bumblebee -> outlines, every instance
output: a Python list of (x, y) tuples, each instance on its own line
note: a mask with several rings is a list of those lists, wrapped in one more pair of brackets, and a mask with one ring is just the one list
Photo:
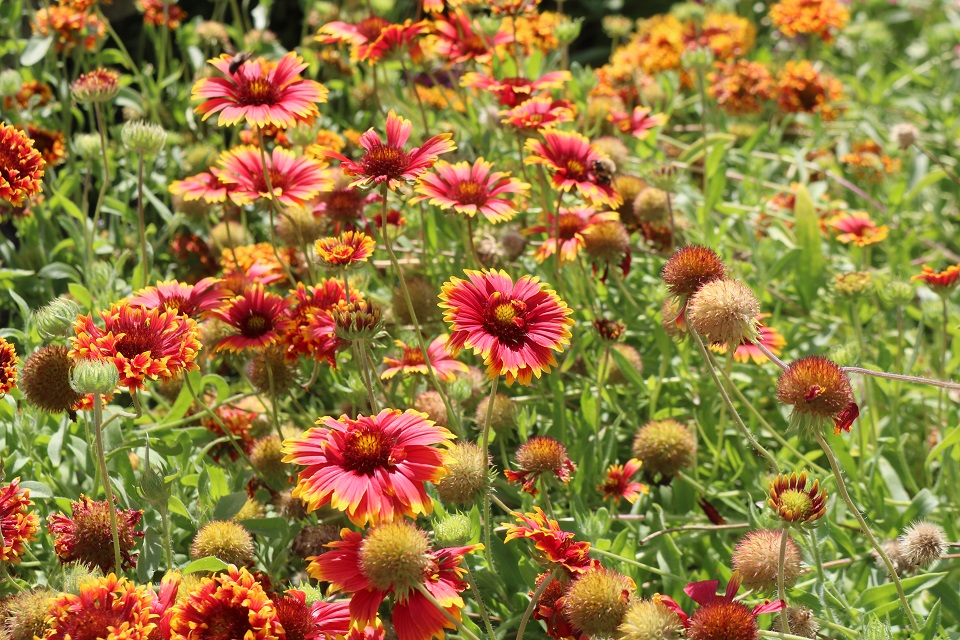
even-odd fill
[(252, 58), (252, 54), (248, 52), (240, 52), (230, 62), (228, 69), (230, 74), (233, 75), (237, 73), (241, 66)]
[(594, 161), (593, 166), (593, 171), (597, 184), (608, 185), (611, 183), (616, 171), (616, 165), (610, 158), (601, 158)]

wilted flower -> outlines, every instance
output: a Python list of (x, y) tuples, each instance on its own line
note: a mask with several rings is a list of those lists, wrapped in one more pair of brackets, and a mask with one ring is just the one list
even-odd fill
[[(136, 531), (144, 512), (130, 509), (124, 510), (111, 506), (105, 501), (95, 501), (81, 494), (79, 500), (72, 502), (72, 516), (68, 517), (62, 513), (52, 514), (47, 519), (49, 532), (53, 535), (56, 553), (62, 563), (80, 562), (97, 568), (104, 573), (114, 570), (126, 570), (136, 566), (136, 554), (131, 554), (137, 538), (145, 535), (142, 531)], [(118, 523), (121, 563), (121, 567), (116, 568), (109, 509), (115, 509)]]
[(924, 568), (941, 558), (947, 543), (945, 532), (941, 527), (926, 521), (920, 520), (913, 523), (906, 528), (898, 541), (904, 556), (913, 566)]
[(522, 483), (522, 490), (535, 496), (538, 492), (535, 484), (540, 475), (549, 472), (565, 483), (569, 482), (572, 474), (576, 469), (575, 464), (569, 459), (566, 448), (563, 444), (553, 438), (542, 436), (536, 436), (521, 445), (516, 452), (516, 460), (519, 470), (503, 470), (508, 481)]
[(75, 362), (68, 354), (68, 348), (61, 345), (49, 345), (39, 349), (28, 357), (25, 361), (19, 387), (28, 403), (44, 411), (55, 414), (73, 410), (84, 396), (72, 389), (71, 378)]

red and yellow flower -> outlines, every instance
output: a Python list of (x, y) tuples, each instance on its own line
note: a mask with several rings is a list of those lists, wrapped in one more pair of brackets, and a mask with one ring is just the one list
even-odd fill
[(763, 103), (772, 100), (776, 95), (776, 86), (772, 75), (764, 64), (740, 59), (722, 64), (718, 62), (716, 71), (708, 75), (709, 86), (708, 91), (709, 95), (716, 100), (722, 111), (732, 115), (758, 113), (762, 111)]
[(809, 113), (818, 114), (825, 120), (834, 120), (839, 116), (839, 110), (834, 104), (842, 98), (842, 85), (839, 80), (827, 74), (820, 74), (809, 61), (803, 60), (798, 62), (788, 61), (781, 70), (777, 79), (778, 107), (786, 113)]
[(217, 311), (222, 305), (228, 294), (222, 286), (223, 281), (217, 278), (207, 277), (194, 284), (182, 283), (176, 280), (162, 281), (151, 287), (147, 287), (136, 292), (130, 300), (129, 304), (151, 309), (157, 308), (195, 318)]
[(0, 337), (0, 397), (10, 392), (16, 385), (18, 377), (18, 369), (19, 359), (14, 345), (8, 342), (2, 337)]
[(519, 470), (504, 469), (504, 474), (509, 482), (522, 483), (522, 490), (534, 496), (538, 494), (536, 487), (536, 481), (543, 474), (550, 472), (564, 484), (569, 483), (576, 466), (569, 458), (565, 446), (554, 438), (543, 436), (536, 436), (523, 443), (517, 450), (515, 458)]
[(572, 310), (551, 290), (544, 287), (536, 276), (522, 276), (515, 284), (505, 271), (480, 271), (466, 270), (467, 281), (454, 277), (443, 285), (440, 297), (445, 319), (453, 330), (447, 348), (455, 356), (464, 347), (483, 357), (490, 378), (505, 374), (508, 386), (516, 380), (527, 386), (534, 376), (538, 378), (557, 364), (553, 352), (561, 352), (569, 342)]
[(531, 132), (539, 131), (550, 128), (562, 123), (573, 121), (576, 113), (574, 105), (566, 100), (555, 100), (548, 96), (527, 99), (511, 109), (499, 111), (499, 115), (503, 117), (501, 122), (512, 126), (522, 131)]
[(435, 56), (443, 60), (446, 65), (450, 66), (463, 64), (472, 60), (484, 64), (490, 61), (496, 47), (507, 44), (514, 40), (510, 32), (502, 28), (493, 36), (491, 43), (489, 38), (484, 37), (476, 21), (463, 11), (454, 11), (445, 16), (439, 16), (431, 22), (431, 34), (426, 43), (428, 50)]
[(346, 268), (359, 265), (368, 261), (373, 254), (376, 244), (375, 239), (359, 231), (345, 231), (338, 236), (319, 239), (315, 242), (315, 249), (321, 260), (332, 267)]
[(630, 114), (614, 109), (607, 118), (624, 133), (628, 133), (641, 140), (645, 139), (653, 128), (665, 125), (668, 117), (663, 114), (651, 114), (651, 108), (636, 106)]
[(466, 365), (449, 356), (446, 351), (448, 336), (442, 335), (433, 340), (428, 347), (426, 359), (418, 346), (411, 347), (399, 340), (395, 340), (395, 345), (403, 350), (403, 356), (399, 359), (384, 357), (384, 364), (388, 366), (381, 374), (382, 379), (391, 379), (398, 373), (428, 375), (431, 366), (439, 380), (446, 382), (453, 382), (456, 378), (456, 372), (466, 373), (470, 370)]
[(530, 190), (530, 185), (510, 176), (509, 172), (492, 171), (493, 164), (480, 157), (472, 165), (466, 161), (454, 164), (439, 160), (434, 166), (435, 173), (424, 173), (418, 181), (415, 190), (419, 195), (410, 200), (410, 204), (427, 199), (430, 204), (445, 210), (451, 208), (472, 218), (479, 212), (492, 224), (508, 221), (516, 215), (516, 205), (504, 196), (510, 194), (522, 194)]
[(445, 473), (443, 451), (437, 447), (454, 438), (453, 434), (427, 419), (426, 415), (412, 410), (404, 411), (385, 409), (375, 416), (358, 416), (355, 420), (343, 415), (338, 419), (328, 416), (317, 421), (318, 427), (312, 428), (298, 438), (284, 441), (285, 462), (307, 466), (300, 474), (292, 496), (302, 498), (310, 512), (326, 504), (342, 512), (357, 526), (387, 522), (404, 516), (415, 517), (418, 513), (432, 513), (432, 500), (426, 495), (424, 483), (440, 480)]
[[(334, 233), (361, 228), (364, 226), (364, 211), (368, 205), (382, 201), (378, 193), (365, 193), (351, 184), (351, 179), (339, 168), (332, 168), (326, 173), (333, 183), (329, 190), (320, 193), (315, 201), (314, 212), (332, 224)], [(339, 152), (336, 148), (332, 152)]]
[(849, 10), (839, 0), (782, 0), (770, 7), (769, 16), (774, 26), (787, 37), (794, 37), (798, 35), (817, 35), (827, 42), (833, 41), (833, 32), (843, 30), (850, 18)]
[(31, 124), (27, 124), (26, 129), (28, 137), (32, 140), (34, 148), (40, 152), (46, 166), (56, 166), (63, 163), (66, 158), (66, 140), (64, 134), (60, 132), (39, 127)]
[[(308, 355), (319, 361), (325, 361), (332, 366), (336, 365), (336, 352), (344, 343), (335, 334), (335, 325), (332, 315), (332, 310), (346, 305), (346, 293), (343, 282), (338, 279), (324, 279), (315, 286), (308, 287), (302, 283), (298, 283), (296, 289), (291, 292), (293, 300), (286, 313), (295, 324), (294, 328), (283, 333), (283, 339), (293, 355), (301, 354)], [(357, 302), (363, 299), (358, 292), (350, 291), (351, 302)]]
[(483, 89), (493, 94), (501, 105), (511, 109), (531, 98), (537, 93), (549, 89), (562, 88), (564, 84), (572, 79), (570, 71), (553, 71), (535, 80), (519, 77), (509, 77), (499, 80), (479, 72), (470, 72), (463, 75), (460, 82), (461, 86)]
[(875, 244), (883, 240), (888, 236), (889, 228), (885, 225), (877, 226), (867, 212), (854, 212), (852, 213), (841, 213), (826, 220), (825, 225), (840, 233), (835, 237), (839, 242), (847, 244), (852, 243), (861, 247)]
[(200, 348), (197, 325), (193, 319), (180, 315), (175, 311), (167, 311), (157, 308), (149, 309), (125, 303), (111, 305), (110, 309), (97, 312), (104, 323), (103, 329), (94, 324), (92, 315), (79, 317), (74, 325), (75, 337), (71, 338), (72, 348), (69, 355), (76, 359), (87, 358), (112, 361), (120, 373), (119, 384), (133, 391), (144, 388), (146, 378), (169, 380), (178, 378), (181, 374), (199, 368), (195, 361)]
[(182, 195), (185, 201), (196, 201), (201, 199), (208, 204), (225, 202), (232, 186), (224, 183), (215, 175), (209, 172), (204, 172), (181, 180), (174, 180), (167, 189), (174, 195)]
[(419, 59), (422, 55), (417, 38), (428, 30), (429, 23), (422, 21), (414, 23), (408, 19), (402, 24), (394, 24), (378, 16), (372, 15), (354, 25), (339, 20), (325, 24), (319, 30), (315, 40), (324, 44), (349, 43), (351, 47), (350, 59), (355, 62), (365, 61), (372, 65), (376, 63), (390, 52), (406, 48), (412, 58)]
[(152, 595), (150, 590), (112, 573), (103, 577), (92, 577), (80, 583), (76, 594), (64, 592), (51, 599), (45, 640), (77, 640), (83, 638), (109, 638), (113, 640), (149, 640), (156, 629), (159, 616), (152, 609)]
[(28, 199), (41, 192), (44, 172), (44, 161), (40, 152), (34, 147), (33, 142), (23, 131), (0, 122), (0, 198), (15, 207), (20, 207)]
[(222, 153), (219, 162), (223, 167), (210, 170), (228, 188), (227, 194), (236, 205), (248, 205), (260, 199), (274, 197), (285, 206), (301, 205), (331, 186), (320, 163), (309, 157), (298, 157), (293, 152), (277, 146), (267, 156), (267, 171), (273, 191), (272, 197), (265, 178), (263, 158), (258, 148), (251, 146), (241, 146)]
[(386, 184), (390, 189), (397, 190), (402, 183), (415, 180), (435, 163), (439, 156), (454, 150), (456, 146), (451, 139), (453, 134), (445, 133), (432, 137), (421, 146), (407, 152), (402, 149), (410, 137), (412, 127), (411, 122), (399, 116), (392, 109), (388, 115), (386, 125), (386, 144), (382, 141), (372, 127), (360, 137), (359, 143), (366, 151), (359, 162), (354, 162), (338, 153), (329, 152), (328, 155), (341, 161), (341, 168), (345, 174), (358, 177), (350, 186), (365, 186)]
[(318, 115), (316, 104), (326, 102), (328, 90), (318, 82), (302, 78), (299, 74), (309, 66), (294, 52), (289, 52), (277, 64), (261, 59), (243, 62), (231, 73), (234, 56), (226, 54), (208, 61), (226, 77), (218, 78), (201, 78), (193, 87), (190, 98), (205, 100), (194, 110), (206, 119), (219, 112), (218, 125), (235, 125), (243, 121), (258, 127), (273, 125), (283, 128), (295, 125), (298, 121), (310, 119)]
[(187, 13), (179, 5), (161, 0), (138, 0), (137, 7), (144, 15), (144, 23), (159, 27), (165, 26), (169, 30), (176, 30), (187, 16)]
[[(136, 566), (137, 554), (131, 554), (137, 538), (145, 536), (143, 531), (136, 531), (144, 512), (137, 510), (116, 508), (103, 501), (95, 501), (81, 494), (79, 500), (72, 502), (72, 515), (68, 517), (63, 513), (50, 514), (47, 519), (49, 533), (54, 536), (55, 552), (62, 563), (78, 562), (97, 568), (103, 573), (119, 570), (124, 571)], [(117, 568), (115, 562), (110, 509), (114, 509), (118, 525), (121, 567)]]
[(589, 558), (590, 543), (574, 541), (574, 534), (560, 529), (557, 521), (548, 518), (542, 509), (534, 506), (534, 511), (530, 513), (511, 512), (519, 524), (502, 523), (506, 528), (505, 542), (523, 538), (532, 540), (538, 552), (538, 561), (549, 568), (561, 570), (566, 578), (581, 574), (594, 567), (599, 566), (599, 562)]
[(603, 495), (604, 500), (611, 499), (616, 505), (622, 497), (632, 504), (643, 494), (648, 493), (649, 489), (645, 484), (638, 482), (631, 482), (632, 477), (641, 469), (642, 461), (633, 457), (624, 465), (613, 464), (608, 468), (604, 482), (597, 488)]
[(13, 564), (19, 563), (28, 543), (35, 539), (39, 524), (38, 516), (28, 509), (34, 504), (29, 498), (29, 490), (19, 487), (20, 478), (16, 477), (7, 486), (0, 486), (0, 561)]
[(942, 294), (951, 291), (957, 284), (959, 278), (960, 280), (960, 264), (952, 265), (941, 271), (937, 272), (927, 265), (923, 265), (921, 273), (911, 277), (911, 281), (916, 280), (920, 280), (924, 282), (936, 292)]
[(606, 205), (614, 208), (622, 204), (622, 198), (609, 181), (598, 175), (596, 171), (597, 163), (608, 159), (582, 134), (570, 131), (548, 130), (543, 133), (543, 140), (528, 139), (524, 147), (528, 154), (524, 160), (524, 164), (541, 165), (553, 172), (552, 184), (564, 193), (576, 189), (579, 194), (596, 206)]
[(291, 302), (276, 294), (265, 291), (262, 284), (258, 283), (248, 287), (239, 295), (230, 300), (220, 309), (212, 314), (232, 328), (236, 332), (218, 341), (216, 351), (226, 350), (237, 352), (248, 350), (259, 350), (276, 344), (284, 333), (294, 328), (294, 324), (285, 314)]
[(80, 46), (89, 51), (93, 51), (105, 36), (107, 31), (106, 24), (100, 19), (96, 13), (84, 11), (71, 6), (55, 5), (41, 8), (36, 11), (32, 28), (33, 32), (45, 37), (54, 35), (57, 52), (67, 52), (76, 47)]
[(556, 214), (547, 213), (545, 223), (525, 229), (524, 234), (545, 233), (548, 235), (533, 255), (537, 261), (542, 263), (550, 256), (557, 253), (559, 244), (560, 264), (574, 262), (586, 243), (584, 235), (595, 225), (606, 220), (619, 220), (619, 215), (615, 212), (605, 212), (599, 213), (589, 207), (581, 207), (567, 208), (561, 207), (558, 222)]

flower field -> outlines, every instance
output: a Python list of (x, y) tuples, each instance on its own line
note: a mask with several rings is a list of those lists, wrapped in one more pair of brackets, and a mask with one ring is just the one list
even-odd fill
[(648, 3), (511, 0), (237, 1), (3, 0), (0, 11), (0, 640), (567, 640), (947, 639), (960, 637), (960, 383), (952, 381), (960, 359), (960, 181), (956, 145), (960, 76), (960, 4), (946, 0), (801, 0), (676, 3), (654, 15), (624, 15)]

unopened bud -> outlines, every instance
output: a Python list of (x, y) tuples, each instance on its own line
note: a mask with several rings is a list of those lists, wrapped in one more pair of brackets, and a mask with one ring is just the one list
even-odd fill
[(162, 126), (141, 120), (125, 122), (121, 130), (121, 140), (126, 148), (138, 154), (156, 154), (163, 148), (167, 135)]
[(45, 306), (38, 309), (34, 312), (34, 318), (38, 331), (43, 338), (50, 339), (64, 337), (71, 328), (81, 310), (77, 303), (64, 297), (58, 297)]
[(112, 393), (115, 389), (119, 382), (119, 372), (117, 368), (112, 362), (85, 359), (79, 361), (74, 368), (71, 383), (72, 388), (77, 392), (83, 394), (97, 394), (104, 395)]

